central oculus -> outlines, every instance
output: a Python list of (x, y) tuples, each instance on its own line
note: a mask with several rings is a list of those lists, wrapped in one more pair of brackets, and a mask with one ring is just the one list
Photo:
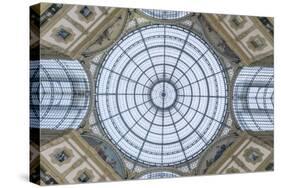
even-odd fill
[(157, 83), (152, 87), (150, 96), (154, 105), (158, 108), (162, 109), (163, 110), (170, 108), (175, 102), (177, 97), (176, 88), (170, 83), (165, 81), (161, 81)]

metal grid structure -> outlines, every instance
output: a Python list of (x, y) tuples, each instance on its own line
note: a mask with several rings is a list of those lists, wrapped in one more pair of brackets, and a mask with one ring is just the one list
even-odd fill
[(109, 139), (125, 156), (134, 161), (134, 166), (138, 163), (153, 166), (174, 166), (191, 160), (198, 156), (214, 139), (223, 125), (227, 108), (227, 88), (225, 71), (216, 55), (208, 44), (196, 34), (189, 30), (174, 25), (159, 25), (155, 24), (136, 29), (123, 37), (107, 54), (100, 68), (96, 84), (96, 106), (100, 125)]
[(273, 99), (274, 95), (274, 75), (273, 68), (265, 67), (244, 67), (239, 73), (236, 79), (234, 87), (233, 100), (233, 107), (235, 115), (239, 125), (242, 130), (251, 131), (273, 131), (274, 121), (274, 103)]
[(144, 179), (155, 179), (166, 178), (170, 178), (179, 177), (179, 175), (175, 173), (167, 171), (159, 171), (155, 172), (150, 172), (143, 175), (138, 178), (139, 179), (143, 180)]
[(174, 20), (182, 18), (190, 14), (189, 12), (179, 11), (162, 10), (146, 9), (141, 9), (142, 12), (146, 15), (157, 19), (166, 20)]
[(88, 110), (90, 99), (90, 89), (87, 75), (79, 61), (73, 60), (65, 60), (52, 59), (48, 60), (43, 60), (31, 62), (30, 74), (31, 74), (30, 80), (31, 84), (31, 109), (30, 111), (31, 127), (35, 128), (62, 129), (73, 128), (75, 129), (79, 127)]

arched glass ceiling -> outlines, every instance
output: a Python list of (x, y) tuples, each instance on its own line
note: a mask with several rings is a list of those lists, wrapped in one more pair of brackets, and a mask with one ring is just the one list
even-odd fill
[(173, 20), (182, 18), (190, 14), (189, 12), (179, 11), (162, 10), (146, 9), (141, 9), (141, 10), (144, 14), (157, 19), (168, 20)]
[(88, 78), (81, 64), (75, 60), (65, 60), (51, 59), (49, 60), (43, 60), (31, 62), (30, 76), (31, 86), (31, 109), (30, 113), (31, 123), (31, 127), (40, 128), (59, 129), (78, 128), (87, 112), (90, 100), (90, 90)]
[(179, 175), (175, 173), (167, 171), (160, 171), (156, 172), (150, 172), (143, 175), (138, 178), (139, 179), (157, 179), (166, 178), (170, 178), (179, 177)]
[(173, 25), (150, 25), (135, 30), (123, 37), (109, 52), (105, 58), (98, 75), (96, 85), (96, 105), (98, 116), (102, 129), (114, 145), (129, 158), (137, 162), (153, 166), (170, 166), (186, 162), (196, 157), (213, 141), (221, 127), (225, 117), (227, 105), (227, 87), (224, 69), (209, 45), (197, 35), (191, 31)]
[(235, 115), (239, 125), (242, 130), (255, 131), (272, 131), (274, 123), (274, 106), (273, 102), (274, 92), (274, 79), (273, 68), (265, 67), (248, 67), (242, 69), (237, 77), (234, 87), (233, 100), (233, 107)]

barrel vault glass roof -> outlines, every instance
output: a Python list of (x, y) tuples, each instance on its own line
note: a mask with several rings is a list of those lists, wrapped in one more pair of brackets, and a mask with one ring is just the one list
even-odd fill
[(190, 14), (189, 12), (179, 11), (162, 10), (146, 9), (141, 9), (141, 10), (144, 14), (157, 19), (168, 20), (173, 20), (182, 18)]
[(138, 178), (139, 179), (153, 179), (166, 178), (170, 178), (179, 177), (179, 175), (175, 173), (167, 171), (159, 171), (155, 172), (150, 172), (143, 175)]
[(135, 164), (139, 163), (151, 166), (168, 166), (177, 165), (191, 160), (198, 156), (215, 138), (222, 126), (225, 118), (227, 106), (227, 88), (225, 72), (218, 58), (208, 44), (195, 33), (177, 26), (169, 25), (149, 25), (135, 30), (126, 35), (120, 40), (115, 45), (107, 54), (99, 71), (96, 84), (96, 107), (101, 127), (108, 138), (126, 157), (132, 160)]
[(235, 115), (239, 125), (242, 130), (255, 131), (272, 131), (274, 124), (274, 77), (273, 68), (269, 67), (244, 67), (239, 73), (235, 82), (234, 88), (233, 99), (233, 107)]
[(30, 113), (31, 117), (31, 127), (38, 128), (60, 129), (77, 128), (79, 127), (87, 112), (90, 101), (90, 90), (89, 81), (86, 73), (79, 61), (75, 60), (44, 59), (46, 60), (36, 61), (31, 63), (31, 109)]

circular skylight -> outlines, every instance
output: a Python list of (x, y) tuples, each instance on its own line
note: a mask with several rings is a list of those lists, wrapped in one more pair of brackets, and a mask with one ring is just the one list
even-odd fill
[(142, 12), (146, 15), (157, 19), (168, 20), (173, 20), (182, 18), (190, 14), (189, 12), (179, 11), (163, 10), (146, 9), (141, 9)]
[(227, 111), (227, 89), (225, 72), (220, 62), (208, 44), (193, 32), (177, 26), (167, 25), (150, 25), (135, 30), (125, 36), (108, 52), (100, 68), (96, 84), (96, 106), (100, 125), (111, 142), (128, 158), (132, 159), (135, 164), (139, 163), (154, 166), (168, 166), (177, 165), (191, 160), (198, 156), (214, 139), (222, 126)]

